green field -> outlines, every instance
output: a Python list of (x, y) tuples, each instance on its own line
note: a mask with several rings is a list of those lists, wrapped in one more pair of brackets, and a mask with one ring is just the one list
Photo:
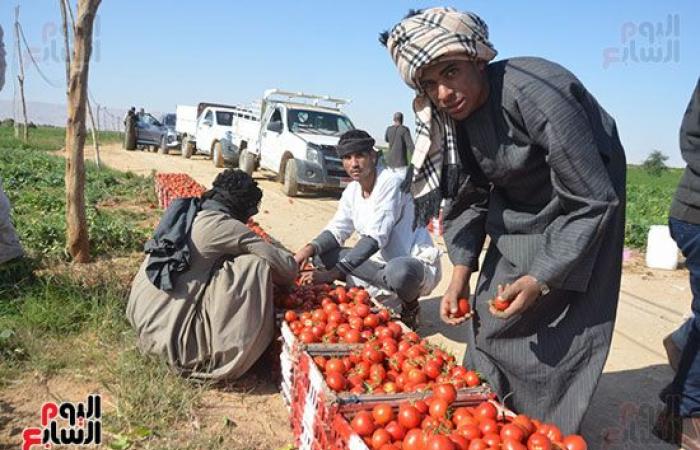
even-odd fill
[[(26, 149), (47, 150), (51, 151), (60, 149), (64, 146), (65, 138), (65, 128), (41, 126), (29, 129), (29, 139), (28, 143), (24, 143), (21, 139), (14, 139), (14, 127), (6, 126), (0, 126), (0, 148), (19, 148)], [(121, 133), (110, 131), (103, 131), (99, 133), (101, 143), (121, 142)], [(92, 146), (92, 134), (87, 130), (86, 142), (86, 146)], [(19, 129), (20, 137), (22, 134), (22, 125)]]
[(659, 176), (652, 176), (638, 166), (628, 166), (627, 181), (627, 200), (625, 242), (626, 246), (636, 248), (645, 248), (648, 230), (651, 225), (664, 225), (668, 223), (668, 211), (679, 180), (684, 169), (668, 169)]

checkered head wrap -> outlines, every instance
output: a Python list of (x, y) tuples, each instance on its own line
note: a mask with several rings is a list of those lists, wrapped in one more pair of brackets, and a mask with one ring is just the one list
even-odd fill
[(442, 199), (455, 197), (460, 184), (461, 168), (458, 155), (454, 121), (445, 113), (439, 111), (422, 90), (419, 82), (422, 69), (432, 64), (449, 60), (491, 61), (498, 53), (488, 39), (488, 28), (485, 22), (472, 12), (460, 12), (452, 8), (440, 7), (425, 10), (402, 21), (392, 28), (387, 40), (387, 48), (403, 79), (417, 94), (412, 104), (416, 118), (416, 142), (404, 189), (411, 192), (416, 205), (414, 226), (424, 226), (431, 217), (437, 217)]

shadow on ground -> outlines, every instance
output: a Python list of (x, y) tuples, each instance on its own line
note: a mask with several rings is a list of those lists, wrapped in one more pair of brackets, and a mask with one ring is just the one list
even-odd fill
[(634, 449), (663, 450), (677, 449), (677, 447), (659, 440), (651, 432), (655, 420), (663, 405), (658, 398), (658, 393), (672, 379), (673, 373), (668, 365), (655, 365), (642, 368), (606, 373), (602, 375), (582, 427), (582, 432), (589, 442), (589, 448), (611, 450), (630, 450)]

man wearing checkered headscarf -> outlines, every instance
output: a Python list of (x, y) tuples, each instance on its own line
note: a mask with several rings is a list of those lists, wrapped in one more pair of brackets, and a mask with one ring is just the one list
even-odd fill
[[(604, 366), (612, 337), (621, 273), (621, 252), (624, 239), (625, 159), (614, 121), (575, 76), (561, 66), (540, 58), (522, 57), (496, 61), (486, 23), (476, 15), (447, 8), (434, 8), (411, 14), (382, 36), (403, 81), (415, 91), (416, 145), (403, 188), (413, 193), (416, 225), (422, 225), (445, 204), (445, 242), (453, 268), (450, 284), (441, 301), (440, 314), (444, 322), (455, 325), (466, 319), (456, 317), (457, 299), (470, 296), (470, 273), (479, 269), (479, 258), (487, 233), (491, 240), (471, 302), (476, 320), (468, 320), (466, 365), (478, 369), (512, 409), (559, 425), (565, 433), (577, 432)], [(498, 296), (510, 303), (504, 311), (497, 311), (490, 301)]]

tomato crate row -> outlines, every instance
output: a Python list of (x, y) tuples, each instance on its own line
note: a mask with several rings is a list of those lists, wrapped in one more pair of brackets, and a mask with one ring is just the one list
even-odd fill
[(157, 173), (155, 176), (155, 187), (159, 208), (166, 209), (173, 200), (177, 198), (192, 197), (200, 197), (206, 191), (205, 187), (197, 182), (187, 174), (181, 173)]

